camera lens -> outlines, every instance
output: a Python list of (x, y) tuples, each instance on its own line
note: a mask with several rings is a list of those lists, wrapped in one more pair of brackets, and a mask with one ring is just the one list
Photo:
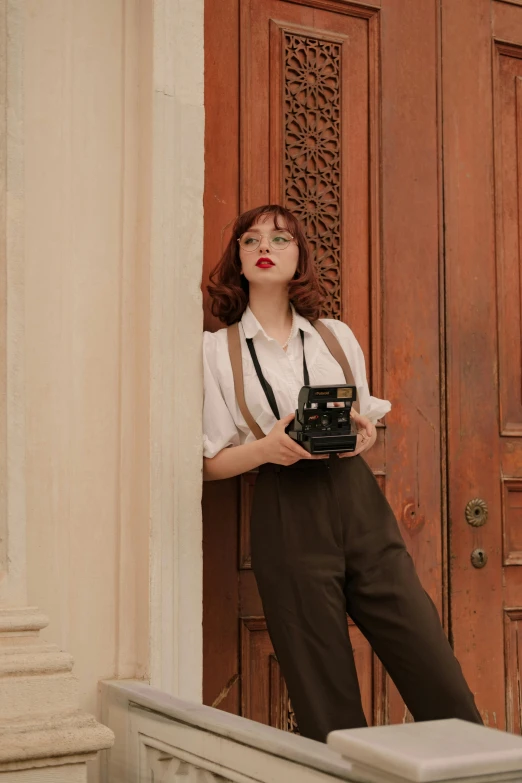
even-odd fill
[(331, 420), (329, 414), (322, 414), (321, 418), (321, 422), (322, 426), (328, 426), (331, 422)]

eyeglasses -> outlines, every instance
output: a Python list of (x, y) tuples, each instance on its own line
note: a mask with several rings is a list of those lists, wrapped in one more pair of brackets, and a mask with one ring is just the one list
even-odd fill
[[(289, 232), (285, 230), (277, 230), (272, 232), (268, 236), (268, 242), (271, 249), (275, 251), (280, 250), (284, 250), (294, 239), (293, 235)], [(262, 242), (263, 235), (255, 231), (247, 231), (237, 240), (241, 249), (250, 252), (257, 250)]]

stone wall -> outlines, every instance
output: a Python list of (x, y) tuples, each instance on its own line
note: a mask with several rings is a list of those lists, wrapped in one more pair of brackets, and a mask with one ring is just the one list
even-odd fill
[(11, 85), (6, 125), (0, 130), (1, 153), (11, 184), (2, 188), (0, 211), (7, 263), (0, 276), (0, 291), (6, 307), (0, 330), (0, 344), (24, 345), (19, 355), (5, 349), (4, 380), (10, 394), (0, 394), (0, 426), (11, 430), (10, 449), (0, 454), (0, 569), (10, 563), (10, 574), (0, 587), (0, 608), (9, 620), (13, 607), (38, 606), (45, 616), (29, 632), (54, 649), (73, 657), (81, 710), (99, 716), (98, 680), (119, 677), (145, 679), (172, 693), (199, 700), (201, 693), (201, 464), (200, 425), (202, 394), (200, 361), (202, 318), (201, 306), (203, 155), (203, 0), (0, 0), (0, 35), (9, 21), (9, 42), (18, 59), (0, 59), (1, 83)]

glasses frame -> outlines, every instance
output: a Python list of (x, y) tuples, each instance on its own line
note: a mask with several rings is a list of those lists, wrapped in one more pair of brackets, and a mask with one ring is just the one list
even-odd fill
[[(259, 248), (260, 244), (255, 247), (256, 248), (250, 249), (244, 247), (241, 247), (240, 243), (243, 236), (247, 233), (249, 233), (250, 229), (247, 229), (237, 240), (240, 247), (242, 249), (246, 252), (255, 252)], [(281, 231), (285, 231), (290, 235), (291, 239), (288, 245), (284, 249), (286, 249), (292, 242), (296, 240), (295, 236), (285, 229), (281, 229)], [(272, 250), (276, 252), (281, 249), (273, 246), (271, 239), (269, 237), (268, 242), (269, 246)], [(264, 234), (260, 234), (260, 237), (268, 236)]]

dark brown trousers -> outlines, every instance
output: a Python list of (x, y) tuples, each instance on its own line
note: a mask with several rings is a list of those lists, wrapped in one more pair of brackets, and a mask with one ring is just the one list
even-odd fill
[(458, 663), (445, 636), (435, 606), (422, 587), (392, 511), (369, 467), (361, 457), (345, 458), (331, 457), (327, 460), (299, 462), (290, 467), (262, 465), (255, 489), (252, 519), (252, 560), (271, 639), (289, 692), (301, 734), (323, 742), (331, 730), (366, 726), (347, 625), (346, 612), (363, 632), (393, 680), (416, 721), (456, 717), (481, 724), (481, 718)]

